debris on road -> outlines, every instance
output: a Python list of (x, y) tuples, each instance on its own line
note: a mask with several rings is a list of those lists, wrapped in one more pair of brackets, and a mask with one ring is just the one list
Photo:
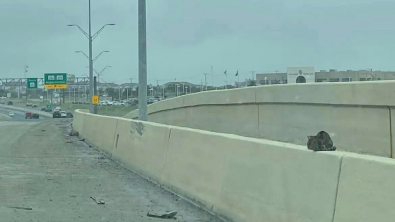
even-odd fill
[(164, 214), (159, 215), (151, 214), (148, 212), (147, 215), (149, 217), (159, 218), (166, 219), (173, 219), (177, 213), (176, 211), (170, 211), (172, 212), (168, 212)]
[(92, 199), (98, 204), (104, 204), (106, 203), (102, 200), (98, 200), (94, 197), (89, 197)]
[(78, 137), (79, 136), (79, 132), (74, 130), (71, 130), (70, 135), (71, 136), (77, 136)]
[(71, 143), (70, 136), (66, 135), (66, 143)]
[(24, 210), (34, 210), (32, 208), (28, 207), (8, 207), (10, 208)]

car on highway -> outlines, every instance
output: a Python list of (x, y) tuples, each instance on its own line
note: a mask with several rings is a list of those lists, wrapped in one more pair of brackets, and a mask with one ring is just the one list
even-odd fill
[(14, 114), (13, 112), (9, 112), (9, 114), (8, 114), (11, 118), (12, 116), (13, 118)]
[(13, 105), (13, 102), (12, 101), (8, 101), (7, 105)]
[(67, 115), (66, 117), (69, 118), (73, 118), (73, 114), (71, 112), (67, 112), (66, 116)]
[(2, 100), (1, 99), (0, 104), (5, 104), (5, 102), (6, 101)]
[(32, 103), (28, 102), (27, 101), (26, 106), (32, 106)]
[(64, 111), (60, 111), (61, 118), (66, 118), (67, 117), (67, 113)]
[(38, 106), (36, 104), (32, 104), (32, 107), (35, 108)]
[(26, 112), (25, 115), (25, 119), (32, 119), (32, 113), (30, 112)]
[(35, 113), (32, 114), (32, 119), (39, 119), (39, 114)]
[(53, 114), (53, 118), (61, 118), (61, 114), (60, 111), (54, 111)]
[(44, 107), (40, 109), (42, 111), (46, 111), (47, 109), (48, 108)]

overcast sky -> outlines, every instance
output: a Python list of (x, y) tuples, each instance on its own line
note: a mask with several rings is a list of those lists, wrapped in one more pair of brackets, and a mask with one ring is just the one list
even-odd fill
[[(233, 75), (239, 70), (240, 80), (251, 77), (251, 71), (262, 72), (286, 71), (288, 66), (314, 66), (316, 70), (333, 68), (338, 70), (355, 69), (395, 70), (395, 1), (391, 0), (208, 0), (147, 0), (148, 81), (155, 84), (158, 79), (160, 84), (173, 80), (200, 83), (204, 78), (204, 73), (210, 73), (212, 65), (214, 69), (214, 76), (207, 76), (208, 83), (222, 84), (226, 81), (223, 72), (227, 69), (229, 81), (238, 79)], [(24, 77), (24, 65), (29, 65), (28, 77), (42, 77), (45, 72), (64, 72), (81, 76), (88, 74), (88, 60), (73, 51), (80, 50), (88, 52), (88, 40), (74, 27), (67, 27), (67, 24), (78, 24), (87, 31), (88, 27), (88, 0), (1, 0), (0, 11), (1, 30), (0, 35), (0, 77)], [(94, 56), (103, 50), (111, 51), (101, 56), (94, 65), (98, 71), (109, 64), (114, 68), (104, 71), (103, 80), (117, 83), (130, 81), (137, 82), (138, 73), (137, 20), (137, 0), (92, 0), (93, 32), (97, 31), (103, 24), (115, 22), (116, 26), (107, 27), (93, 43)]]

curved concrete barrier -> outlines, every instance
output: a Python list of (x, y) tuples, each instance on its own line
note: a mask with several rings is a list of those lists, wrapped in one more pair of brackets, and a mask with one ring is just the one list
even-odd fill
[[(339, 150), (388, 157), (392, 157), (395, 138), (393, 138), (392, 110), (395, 105), (395, 81), (377, 81), (373, 82), (325, 83), (273, 85), (229, 90), (210, 91), (188, 95), (162, 101), (148, 106), (148, 120), (159, 123), (238, 135), (272, 140), (303, 145), (307, 144), (307, 136), (315, 134), (322, 130), (329, 132)], [(138, 110), (134, 110), (124, 118), (136, 119), (138, 115)]]
[(392, 221), (395, 215), (391, 208), (395, 203), (395, 180), (393, 176), (395, 169), (395, 160), (393, 159), (343, 152), (314, 152), (307, 150), (305, 146), (267, 140), (179, 127), (114, 117), (98, 116), (76, 110), (73, 126), (78, 127), (82, 136), (128, 168), (143, 175), (229, 221), (262, 221), (297, 222), (301, 221), (336, 222), (350, 222)]

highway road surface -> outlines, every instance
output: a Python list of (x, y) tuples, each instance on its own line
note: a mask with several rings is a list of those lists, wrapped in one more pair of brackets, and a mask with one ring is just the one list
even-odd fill
[[(12, 120), (0, 121), (0, 221), (15, 221), (19, 222), (30, 221), (39, 222), (62, 221), (67, 222), (106, 221), (110, 222), (127, 221), (191, 221), (220, 221), (219, 219), (136, 175), (112, 161), (95, 149), (80, 141), (76, 137), (72, 137), (69, 144), (66, 138), (71, 119), (57, 119), (25, 120), (22, 113), (15, 112), (16, 116)], [(163, 213), (167, 211), (177, 211), (176, 220), (167, 220), (147, 217), (147, 213)], [(89, 197), (94, 197), (98, 200), (103, 200), (105, 204), (98, 204)], [(1, 114), (9, 111), (2, 109)]]

